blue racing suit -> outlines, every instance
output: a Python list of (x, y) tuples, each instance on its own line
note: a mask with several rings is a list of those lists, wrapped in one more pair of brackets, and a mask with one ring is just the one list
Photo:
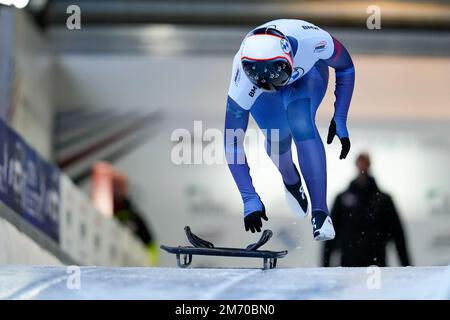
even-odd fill
[[(342, 44), (323, 29), (302, 20), (281, 19), (269, 22), (260, 27), (268, 26), (280, 30), (288, 39), (292, 50), (294, 69), (290, 81), (280, 90), (273, 92), (265, 91), (253, 85), (243, 72), (240, 60), (240, 50), (235, 56), (227, 101), (225, 124), (225, 132), (240, 130), (245, 134), (250, 114), (266, 135), (266, 148), (269, 155), (273, 155), (272, 145), (277, 142), (277, 161), (274, 162), (282, 176), (284, 183), (288, 185), (298, 183), (300, 178), (292, 160), (291, 147), (293, 140), (296, 145), (297, 154), (301, 172), (304, 178), (310, 196), (312, 211), (319, 210), (328, 213), (326, 199), (327, 181), (325, 149), (315, 123), (316, 112), (326, 92), (328, 81), (328, 67), (334, 68), (336, 75), (334, 114), (330, 128), (334, 126), (332, 135), (336, 134), (341, 140), (349, 137), (346, 122), (354, 85), (355, 73), (352, 60), (348, 52)], [(248, 164), (245, 155), (242, 138), (228, 139), (225, 133), (225, 152), (229, 167), (243, 200), (244, 206), (244, 217), (255, 211), (263, 211), (263, 204), (253, 185)], [(279, 129), (277, 141), (272, 141), (270, 133), (272, 129)], [(345, 158), (346, 154), (340, 157)]]

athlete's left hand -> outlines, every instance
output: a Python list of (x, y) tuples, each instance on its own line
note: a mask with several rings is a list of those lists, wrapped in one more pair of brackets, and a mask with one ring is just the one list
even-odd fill
[(340, 157), (340, 159), (345, 159), (348, 154), (350, 150), (350, 145), (351, 147), (350, 141), (348, 137), (341, 137), (337, 134), (337, 129), (336, 123), (334, 119), (332, 119), (329, 128), (327, 140), (327, 144), (331, 144), (333, 140), (335, 135), (337, 135), (338, 135), (338, 136), (341, 142), (342, 147)]

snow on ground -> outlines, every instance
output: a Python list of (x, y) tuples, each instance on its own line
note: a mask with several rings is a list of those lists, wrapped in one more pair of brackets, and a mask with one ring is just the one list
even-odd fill
[[(0, 299), (7, 299), (450, 299), (450, 268), (444, 267), (381, 268), (379, 275), (368, 268), (296, 268), (267, 270), (253, 269), (202, 269), (82, 267), (80, 275), (81, 289), (69, 289), (67, 284), (69, 274), (66, 267), (26, 266), (0, 266)], [(380, 285), (377, 290), (377, 278)]]

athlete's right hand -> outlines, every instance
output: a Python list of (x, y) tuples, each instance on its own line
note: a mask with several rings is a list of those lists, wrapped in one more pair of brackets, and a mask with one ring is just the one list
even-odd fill
[(249, 230), (253, 233), (255, 233), (255, 229), (257, 232), (261, 232), (262, 224), (262, 220), (260, 219), (265, 219), (263, 220), (268, 221), (268, 219), (265, 212), (265, 208), (263, 204), (263, 206), (262, 211), (255, 211), (245, 216), (244, 220), (245, 228), (246, 231), (250, 231)]

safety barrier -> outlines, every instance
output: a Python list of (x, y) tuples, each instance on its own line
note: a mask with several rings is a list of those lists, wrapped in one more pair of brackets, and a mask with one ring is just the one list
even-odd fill
[[(0, 232), (0, 246), (10, 248), (9, 252), (16, 252), (16, 254), (0, 255), (0, 263), (38, 263), (45, 261), (51, 264), (58, 260), (63, 263), (76, 263), (84, 265), (145, 266), (148, 260), (146, 249), (143, 243), (115, 219), (104, 216), (95, 209), (86, 195), (65, 175), (54, 166), (41, 158), (22, 138), (2, 121), (0, 121), (0, 203), (0, 225), (4, 232)], [(41, 252), (35, 248), (36, 243), (46, 252)], [(22, 257), (25, 252), (30, 252), (30, 257)], [(49, 252), (56, 260), (48, 257)]]

